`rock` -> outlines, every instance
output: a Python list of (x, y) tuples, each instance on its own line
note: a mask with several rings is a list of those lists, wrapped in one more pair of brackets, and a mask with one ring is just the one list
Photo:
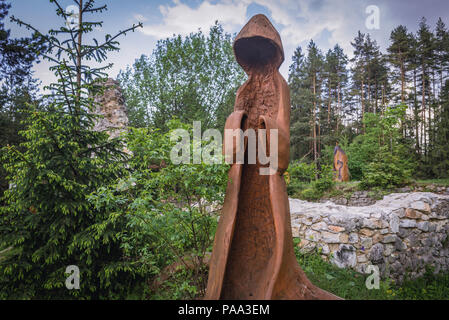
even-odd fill
[(340, 248), (334, 253), (334, 254), (331, 260), (331, 262), (341, 268), (351, 267), (355, 267), (357, 260), (356, 253), (356, 249), (351, 245), (343, 244), (338, 247)]
[(327, 226), (326, 223), (323, 222), (319, 222), (314, 224), (310, 227), (314, 230), (317, 231), (323, 230), (327, 230)]
[(404, 242), (399, 239), (401, 238), (396, 238), (395, 245), (395, 249), (398, 251), (402, 251), (406, 249), (407, 247), (407, 246)]
[(402, 238), (404, 238), (408, 236), (412, 231), (411, 229), (408, 229), (400, 227), (399, 230), (398, 235)]
[(423, 231), (426, 231), (426, 233), (429, 229), (429, 222), (427, 221), (423, 221), (425, 222), (418, 222), (417, 226), (418, 228), (419, 229)]
[(415, 220), (407, 219), (402, 219), (400, 222), (400, 227), (405, 228), (413, 228), (417, 226), (417, 224)]
[(349, 233), (348, 242), (351, 243), (357, 243), (359, 241), (359, 237), (357, 233), (351, 233), (350, 235)]
[(321, 240), (326, 243), (338, 243), (340, 242), (340, 238), (339, 234), (332, 233), (328, 232), (322, 232), (321, 235)]
[(415, 233), (411, 233), (406, 239), (409, 244), (410, 247), (415, 247), (419, 244), (419, 240), (418, 236)]
[(103, 115), (103, 118), (97, 120), (93, 129), (95, 131), (105, 131), (113, 138), (117, 137), (125, 130), (128, 125), (127, 109), (122, 91), (119, 84), (116, 80), (109, 78), (106, 82), (99, 85), (97, 84), (97, 88), (103, 88), (102, 92), (94, 97), (95, 109), (95, 114)]
[(305, 237), (307, 240), (317, 242), (321, 240), (321, 235), (320, 233), (309, 229), (305, 233)]
[(380, 264), (384, 262), (384, 256), (383, 258), (384, 251), (384, 247), (382, 244), (378, 243), (371, 248), (369, 255), (369, 260), (374, 264)]
[(392, 235), (388, 235), (384, 236), (384, 237), (382, 241), (382, 243), (392, 243), (396, 241), (397, 237), (398, 236)]
[(295, 238), (299, 238), (300, 236), (299, 232), (299, 228), (295, 227), (292, 226), (292, 236)]
[(420, 211), (426, 212), (430, 212), (430, 206), (429, 204), (422, 201), (417, 201), (412, 203), (411, 202), (410, 208)]
[(368, 237), (372, 236), (375, 233), (371, 230), (366, 228), (362, 228), (359, 232), (361, 234)]
[(394, 245), (388, 244), (386, 244), (385, 247), (384, 256), (389, 256), (393, 253), (394, 249)]
[(371, 248), (371, 247), (373, 243), (373, 242), (372, 238), (366, 237), (360, 237), (361, 241), (361, 243), (362, 247), (366, 250), (370, 248)]
[(340, 233), (339, 242), (342, 243), (347, 243), (349, 239), (349, 236), (347, 234), (343, 233), (341, 235)]
[(320, 249), (322, 254), (327, 255), (330, 253), (330, 250), (328, 245), (318, 245), (319, 250)]
[(412, 219), (419, 219), (422, 215), (421, 213), (413, 209), (409, 208), (407, 208), (405, 212), (405, 217)]
[(345, 230), (345, 228), (343, 227), (331, 225), (329, 226), (328, 227), (328, 228), (330, 231), (338, 233), (341, 232)]
[(364, 263), (368, 261), (367, 257), (365, 257), (367, 256), (363, 254), (358, 256), (357, 257), (357, 262), (360, 263)]
[(336, 204), (341, 205), (346, 205), (348, 204), (348, 200), (345, 198), (337, 198), (339, 199), (335, 199), (332, 201)]
[(306, 253), (312, 252), (316, 247), (316, 243), (314, 242), (302, 239), (298, 246), (299, 246), (301, 252)]
[(382, 242), (382, 241), (384, 237), (382, 234), (376, 234), (371, 238), (373, 239), (373, 243), (375, 243)]
[[(290, 199), (290, 208), (292, 219), (292, 233), (308, 241), (299, 246), (301, 251), (314, 250), (317, 246), (321, 251), (321, 255), (339, 266), (360, 270), (365, 269), (367, 265), (376, 263), (384, 276), (390, 277), (396, 281), (401, 281), (404, 277), (404, 272), (412, 276), (422, 275), (429, 264), (439, 270), (449, 270), (449, 248), (442, 245), (447, 242), (446, 238), (449, 232), (449, 195), (444, 195), (426, 192), (393, 193), (372, 205), (352, 207), (338, 205), (328, 201), (324, 203), (313, 203), (294, 199)], [(359, 193), (356, 198), (361, 199), (367, 194)]]
[(390, 222), (390, 228), (393, 233), (397, 233), (399, 230), (399, 217), (395, 215), (391, 217)]
[(364, 219), (363, 222), (363, 226), (370, 229), (375, 229), (382, 228), (382, 224), (380, 220), (371, 218), (367, 219)]

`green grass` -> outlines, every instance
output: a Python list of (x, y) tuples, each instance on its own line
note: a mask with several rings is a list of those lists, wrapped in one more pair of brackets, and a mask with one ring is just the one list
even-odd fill
[(305, 254), (299, 252), (297, 245), (300, 239), (295, 239), (295, 250), (298, 261), (310, 280), (319, 287), (347, 300), (449, 300), (449, 273), (445, 274), (436, 275), (430, 270), (421, 278), (414, 280), (406, 280), (400, 285), (396, 285), (393, 281), (387, 280), (381, 280), (379, 284), (379, 289), (368, 289), (365, 284), (367, 278), (369, 274), (361, 274), (349, 269), (341, 269), (322, 259), (318, 252)]
[[(330, 198), (339, 198), (343, 197), (349, 200), (355, 191), (368, 191), (368, 196), (376, 200), (381, 200), (384, 196), (392, 193), (396, 191), (396, 188), (390, 189), (382, 189), (378, 188), (368, 189), (362, 189), (359, 181), (350, 181), (348, 182), (337, 182), (335, 186), (326, 192), (322, 193), (314, 191), (310, 184), (303, 183), (291, 184), (289, 193), (291, 197), (303, 200), (312, 201), (317, 201), (323, 198), (329, 199)], [(449, 187), (449, 179), (429, 179), (427, 180), (417, 180), (411, 183), (409, 187), (419, 186), (425, 188), (430, 185)]]
[(434, 179), (418, 180), (417, 179), (416, 184), (421, 185), (433, 184), (435, 185), (444, 186), (448, 187), (449, 185), (449, 178), (447, 179)]

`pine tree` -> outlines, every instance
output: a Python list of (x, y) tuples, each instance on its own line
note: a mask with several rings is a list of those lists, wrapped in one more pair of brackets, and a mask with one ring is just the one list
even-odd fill
[[(73, 2), (79, 9), (77, 24), (72, 28), (65, 24), (69, 17), (58, 1), (50, 0), (55, 4), (57, 15), (62, 18), (63, 26), (43, 34), (29, 24), (15, 18), (12, 20), (34, 31), (38, 41), (45, 44), (47, 49), (40, 54), (52, 64), (51, 68), (58, 80), (47, 88), (52, 93), (46, 97), (47, 104), (43, 110), (34, 109), (28, 120), (29, 127), (24, 131), (25, 140), (21, 149), (11, 146), (2, 149), (2, 156), (12, 187), (4, 193), (5, 206), (0, 208), (0, 249), (8, 249), (0, 262), (0, 298), (54, 298), (61, 299), (77, 297), (84, 298), (124, 298), (139, 278), (138, 274), (124, 258), (119, 238), (126, 224), (126, 217), (98, 209), (89, 201), (89, 194), (121, 176), (125, 169), (123, 164), (124, 154), (120, 139), (110, 139), (106, 133), (92, 131), (96, 118), (91, 111), (95, 109), (92, 94), (98, 91), (98, 84), (106, 78), (106, 71), (110, 65), (101, 66), (106, 60), (108, 52), (118, 50), (117, 37), (139, 27), (134, 26), (113, 36), (107, 35), (102, 43), (94, 39), (92, 44), (85, 44), (84, 40), (95, 27), (101, 27), (102, 23), (85, 21), (88, 14), (101, 14), (107, 6), (95, 7), (94, 0), (77, 0)], [(64, 284), (68, 276), (65, 272), (69, 265), (78, 265), (80, 272), (80, 290), (68, 290)], [(100, 66), (90, 67), (85, 61), (97, 61)]]
[(410, 47), (410, 38), (406, 26), (400, 25), (391, 32), (390, 39), (391, 43), (387, 50), (388, 50), (389, 54), (389, 61), (394, 69), (398, 69), (398, 73), (393, 73), (393, 79), (399, 80), (400, 84), (400, 99), (401, 103), (406, 103), (406, 83), (409, 81), (407, 73), (409, 69), (408, 62), (411, 48)]
[(344, 92), (346, 88), (348, 79), (347, 68), (347, 63), (348, 59), (339, 45), (336, 45), (333, 49), (328, 51), (325, 57), (323, 72), (324, 82), (323, 97), (325, 104), (324, 108), (327, 109), (327, 112), (322, 112), (322, 131), (321, 135), (323, 145), (335, 144), (335, 143), (338, 138), (342, 117), (342, 111), (345, 98)]
[(440, 17), (437, 23), (435, 33), (435, 37), (436, 53), (435, 51), (436, 59), (436, 67), (438, 71), (439, 76), (439, 80), (440, 90), (442, 90), (445, 78), (446, 78), (449, 71), (449, 32), (446, 27), (445, 23), (443, 21)]
[(353, 64), (352, 71), (352, 78), (353, 88), (352, 93), (354, 96), (358, 96), (360, 107), (361, 116), (359, 120), (363, 127), (364, 128), (363, 120), (366, 109), (365, 88), (367, 74), (366, 70), (365, 51), (364, 42), (365, 44), (365, 35), (359, 31), (353, 42), (350, 42), (354, 49), (353, 56), (351, 63)]
[(422, 122), (420, 136), (421, 140), (420, 144), (423, 149), (425, 161), (427, 160), (428, 152), (428, 143), (431, 138), (432, 122), (431, 110), (430, 105), (432, 101), (431, 84), (431, 79), (432, 69), (435, 62), (434, 57), (434, 37), (427, 24), (425, 18), (422, 17), (417, 34), (419, 63), (419, 72), (418, 76), (419, 80), (419, 93), (421, 97), (421, 112)]
[(292, 63), (289, 68), (289, 76), (288, 80), (291, 93), (291, 103), (292, 107), (291, 114), (291, 159), (298, 159), (313, 152), (313, 142), (311, 138), (311, 106), (312, 96), (310, 91), (310, 87), (306, 80), (307, 75), (306, 64), (306, 59), (300, 46), (295, 51), (292, 59)]
[(440, 96), (441, 110), (437, 119), (436, 127), (437, 126), (435, 141), (435, 145), (433, 149), (432, 156), (433, 160), (432, 167), (433, 173), (436, 177), (445, 178), (449, 178), (449, 80), (446, 80), (445, 84), (440, 92)]

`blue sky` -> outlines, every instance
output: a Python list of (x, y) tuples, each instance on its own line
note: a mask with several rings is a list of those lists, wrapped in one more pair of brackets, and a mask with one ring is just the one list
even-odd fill
[[(400, 24), (406, 25), (411, 31), (415, 31), (421, 17), (425, 16), (432, 28), (440, 16), (449, 25), (449, 0), (276, 0), (222, 0), (218, 1), (188, 0), (155, 1), (149, 0), (98, 0), (97, 5), (108, 4), (108, 11), (100, 16), (104, 22), (103, 28), (95, 31), (97, 38), (102, 39), (107, 32), (113, 34), (130, 26), (138, 21), (143, 22), (144, 28), (128, 35), (120, 40), (121, 52), (109, 54), (110, 61), (115, 64), (109, 75), (115, 77), (120, 70), (131, 64), (142, 54), (150, 55), (157, 41), (173, 34), (186, 34), (197, 31), (199, 27), (206, 32), (216, 19), (224, 26), (225, 32), (237, 33), (253, 14), (263, 13), (271, 20), (280, 33), (284, 47), (286, 59), (280, 71), (287, 79), (289, 66), (294, 49), (298, 46), (305, 47), (312, 38), (324, 52), (338, 43), (344, 48), (346, 53), (351, 56), (352, 50), (350, 43), (359, 30), (372, 35), (384, 50), (388, 44), (389, 35), (392, 29)], [(30, 23), (43, 32), (63, 21), (54, 14), (54, 5), (47, 0), (13, 0), (10, 14)], [(365, 22), (369, 16), (365, 11), (370, 4), (379, 7), (379, 29), (368, 29)], [(46, 63), (42, 63), (35, 67), (35, 76), (47, 84), (52, 78)], [(24, 36), (30, 33), (25, 29), (7, 22), (13, 36)], [(71, 0), (60, 0), (63, 7), (73, 4)]]

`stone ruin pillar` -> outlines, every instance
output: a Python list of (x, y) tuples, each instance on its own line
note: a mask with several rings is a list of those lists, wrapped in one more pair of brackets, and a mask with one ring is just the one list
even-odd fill
[(108, 78), (106, 82), (102, 84), (103, 88), (103, 93), (95, 95), (94, 99), (96, 107), (94, 113), (105, 116), (104, 118), (98, 119), (94, 127), (94, 131), (106, 131), (110, 136), (112, 138), (118, 137), (121, 133), (125, 131), (128, 125), (127, 107), (126, 106), (124, 97), (118, 81)]

